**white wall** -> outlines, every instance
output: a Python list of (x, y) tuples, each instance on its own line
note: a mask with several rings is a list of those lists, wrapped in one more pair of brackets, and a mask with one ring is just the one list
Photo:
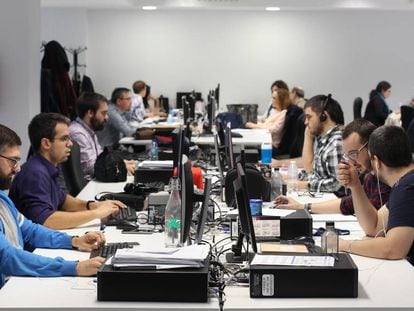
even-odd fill
[[(49, 41), (54, 40), (58, 41), (62, 46), (68, 49), (75, 49), (82, 47), (88, 46), (87, 38), (88, 34), (87, 19), (87, 12), (83, 9), (49, 9), (43, 8), (41, 11), (41, 41), (49, 42)], [(78, 64), (87, 64), (87, 51), (78, 54)], [(79, 67), (78, 71), (82, 74), (87, 73), (88, 68)], [(66, 51), (69, 60), (73, 65), (73, 54)], [(69, 75), (72, 77), (72, 68)]]
[[(204, 94), (220, 81), (222, 104), (245, 102), (260, 103), (263, 110), (270, 97), (269, 85), (276, 79), (284, 79), (290, 86), (299, 85), (303, 86), (308, 97), (317, 94), (330, 92), (343, 106), (347, 122), (352, 119), (352, 102), (355, 96), (362, 96), (366, 102), (368, 93), (381, 79), (389, 80), (393, 86), (393, 94), (390, 99), (393, 109), (414, 94), (414, 84), (412, 75), (414, 42), (411, 38), (414, 27), (414, 12), (348, 11), (292, 12), (162, 11), (149, 12), (137, 11), (95, 11), (87, 12), (87, 45), (88, 73), (92, 78), (97, 91), (109, 96), (113, 88), (119, 86), (131, 87), (133, 81), (143, 79), (151, 85), (154, 93), (166, 95), (175, 102), (175, 91), (200, 90)], [(72, 15), (59, 14), (59, 23), (68, 25), (64, 20)], [(59, 38), (63, 42), (72, 31), (66, 30), (67, 34)], [(50, 21), (44, 20), (44, 25), (48, 25)]]
[(0, 4), (0, 107), (0, 123), (5, 125), (16, 131), (23, 141), (23, 145), (21, 150), (23, 159), (25, 158), (29, 147), (29, 142), (27, 132), (27, 126), (32, 117), (40, 111), (40, 65), (39, 61), (40, 47), (40, 0), (23, 0), (19, 1), (11, 0), (2, 0)]

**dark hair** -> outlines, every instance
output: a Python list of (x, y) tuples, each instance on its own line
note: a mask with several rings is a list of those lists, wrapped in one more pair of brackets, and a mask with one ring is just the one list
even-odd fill
[(342, 138), (345, 139), (353, 133), (357, 133), (360, 137), (360, 143), (363, 144), (367, 143), (369, 140), (369, 138), (372, 133), (376, 128), (376, 126), (369, 121), (365, 119), (359, 118), (360, 119), (356, 119), (345, 126), (345, 127), (342, 134)]
[(304, 96), (305, 94), (303, 89), (299, 87), (296, 87), (296, 86), (292, 88), (291, 92), (295, 94), (300, 98), (304, 98)]
[(129, 92), (131, 91), (127, 88), (122, 87), (118, 87), (113, 90), (111, 97), (111, 102), (114, 104), (116, 104), (117, 100), (121, 98), (122, 98), (123, 94), (127, 92)]
[(39, 151), (42, 139), (45, 138), (52, 140), (55, 138), (56, 132), (56, 126), (59, 122), (65, 124), (69, 126), (70, 120), (66, 117), (60, 114), (56, 113), (40, 113), (33, 118), (30, 123), (28, 127), (28, 132), (32, 148), (35, 152)]
[(328, 96), (324, 95), (317, 95), (307, 100), (307, 101), (304, 107), (305, 109), (309, 107), (316, 113), (321, 113), (325, 110), (329, 115), (331, 120), (337, 124), (342, 125), (344, 124), (344, 117), (342, 109), (340, 105), (336, 100), (331, 97), (328, 100)]
[(6, 148), (11, 147), (17, 146), (21, 146), (22, 143), (20, 137), (17, 135), (18, 134), (6, 126), (1, 124), (0, 125), (0, 153), (2, 153)]
[(372, 133), (369, 140), (368, 147), (371, 157), (376, 156), (387, 166), (393, 168), (404, 167), (412, 163), (412, 157), (408, 138), (405, 132), (401, 127), (395, 126), (381, 126)]
[(270, 89), (272, 90), (275, 85), (278, 89), (285, 89), (289, 91), (289, 88), (287, 84), (282, 80), (277, 80), (273, 82)]
[(287, 109), (292, 103), (289, 96), (289, 91), (285, 89), (279, 89), (277, 92), (277, 94), (280, 105), (281, 110)]
[(89, 110), (92, 110), (95, 114), (99, 107), (101, 102), (106, 102), (107, 104), (107, 99), (102, 95), (97, 93), (89, 92), (85, 92), (81, 94), (77, 100), (76, 105), (77, 113), (80, 118), (83, 118)]
[(139, 94), (142, 90), (146, 88), (146, 83), (144, 81), (140, 80), (139, 80), (135, 82), (134, 81), (132, 88), (135, 94)]
[(391, 88), (391, 84), (389, 82), (385, 81), (382, 81), (378, 83), (375, 89), (370, 92), (369, 97), (371, 100), (373, 96), (377, 94), (381, 94), (384, 91), (386, 91)]

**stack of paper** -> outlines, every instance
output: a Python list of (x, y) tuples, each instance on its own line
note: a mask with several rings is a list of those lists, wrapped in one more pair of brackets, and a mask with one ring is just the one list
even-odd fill
[(192, 245), (179, 248), (145, 248), (141, 247), (118, 249), (111, 261), (112, 265), (117, 268), (140, 268), (163, 269), (167, 269), (191, 267), (198, 268), (203, 267), (210, 250), (208, 245)]

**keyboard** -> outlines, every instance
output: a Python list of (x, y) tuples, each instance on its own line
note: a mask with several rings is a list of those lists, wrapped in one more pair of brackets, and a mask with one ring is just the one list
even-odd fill
[(136, 210), (132, 208), (129, 206), (126, 207), (128, 208), (120, 208), (120, 209), (119, 213), (115, 216), (111, 216), (107, 221), (105, 224), (105, 225), (110, 226), (116, 226), (121, 220), (136, 221), (137, 219)]
[(157, 191), (164, 191), (165, 185), (165, 183), (160, 181), (152, 181), (154, 182), (150, 182), (144, 183), (145, 187), (151, 188), (155, 188), (159, 190)]
[(90, 255), (90, 259), (98, 256), (106, 258), (114, 255), (115, 254), (117, 249), (129, 248), (133, 248), (135, 246), (140, 244), (137, 242), (121, 242), (117, 243), (108, 243), (96, 250), (93, 250)]

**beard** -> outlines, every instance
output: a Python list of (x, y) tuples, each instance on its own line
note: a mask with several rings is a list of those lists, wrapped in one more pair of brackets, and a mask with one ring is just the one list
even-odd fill
[(12, 180), (12, 177), (10, 176), (4, 176), (0, 171), (0, 190), (6, 190), (10, 188)]
[(103, 130), (105, 125), (106, 121), (102, 121), (102, 122), (95, 118), (95, 115), (91, 120), (92, 129), (95, 131), (99, 131)]

